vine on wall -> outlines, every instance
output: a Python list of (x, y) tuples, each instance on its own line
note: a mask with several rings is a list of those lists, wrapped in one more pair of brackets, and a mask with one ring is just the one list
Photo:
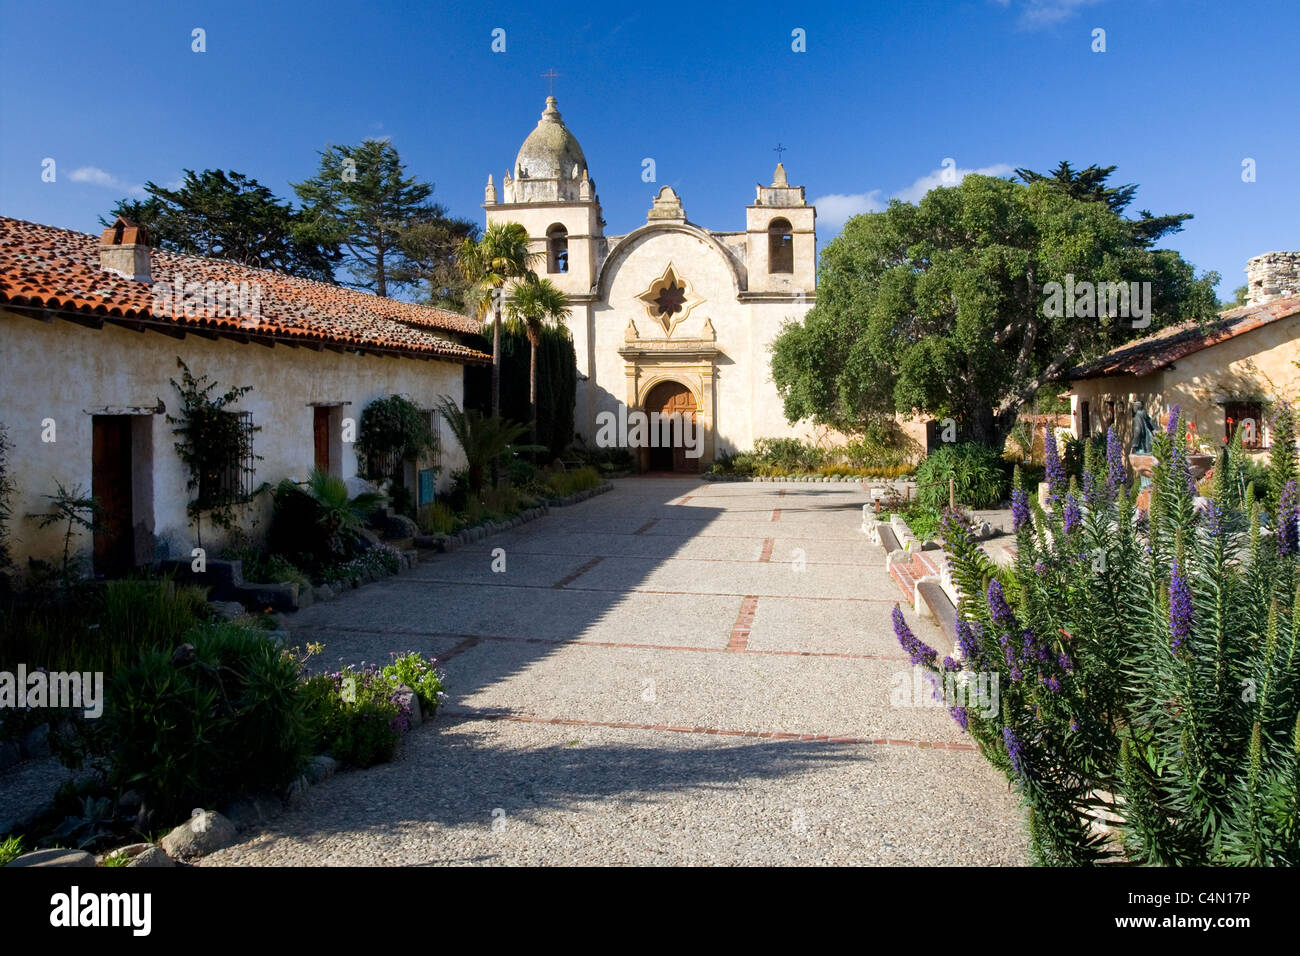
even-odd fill
[(249, 386), (231, 387), (221, 394), (212, 395), (219, 385), (205, 375), (195, 376), (179, 356), (176, 363), (181, 370), (181, 381), (169, 380), (180, 394), (180, 407), (176, 416), (166, 415), (166, 421), (175, 426), (173, 433), (179, 437), (174, 446), (188, 471), (187, 489), (196, 494), (187, 506), (187, 513), (194, 522), (201, 543), (201, 518), (205, 512), (214, 526), (229, 529), (235, 524), (235, 505), (245, 502), (253, 495), (248, 486), (254, 471), (253, 462), (262, 459), (253, 452), (253, 434), (261, 430), (246, 416), (228, 408), (253, 389)]

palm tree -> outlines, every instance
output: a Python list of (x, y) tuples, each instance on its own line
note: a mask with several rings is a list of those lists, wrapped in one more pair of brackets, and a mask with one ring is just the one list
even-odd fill
[(565, 295), (551, 281), (533, 276), (515, 284), (508, 310), (512, 325), (522, 325), (530, 344), (530, 371), (529, 394), (531, 425), (531, 442), (535, 445), (537, 441), (537, 352), (545, 323), (550, 319), (561, 325), (570, 312)]
[(531, 266), (544, 257), (542, 252), (530, 252), (528, 231), (522, 224), (497, 222), (489, 225), (477, 242), (468, 238), (461, 244), (458, 254), (458, 267), (473, 287), (467, 294), (467, 300), (474, 302), (478, 318), (481, 322), (490, 310), (494, 311), (492, 366), (492, 414), (494, 418), (500, 416), (500, 341), (502, 292), (509, 281), (532, 275)]
[(482, 491), (490, 468), (494, 468), (499, 459), (509, 451), (511, 446), (525, 430), (525, 426), (503, 420), (499, 416), (485, 417), (478, 410), (462, 410), (451, 398), (444, 396), (439, 403), (439, 410), (466, 456), (468, 481), (471, 491), (476, 495)]

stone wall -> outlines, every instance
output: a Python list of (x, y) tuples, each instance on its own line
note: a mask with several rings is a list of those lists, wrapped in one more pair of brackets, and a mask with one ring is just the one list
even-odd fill
[(1250, 259), (1246, 269), (1248, 284), (1248, 305), (1260, 304), (1282, 297), (1300, 295), (1300, 251), (1282, 252), (1267, 253)]

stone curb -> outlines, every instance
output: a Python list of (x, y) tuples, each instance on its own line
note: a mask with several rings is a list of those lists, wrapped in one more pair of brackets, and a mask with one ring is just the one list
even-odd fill
[(553, 507), (566, 507), (613, 490), (614, 486), (611, 481), (600, 486), (582, 491), (563, 498), (544, 499), (539, 506), (521, 512), (503, 522), (487, 522), (464, 529), (452, 535), (417, 535), (413, 540), (418, 547), (441, 553), (447, 553), (482, 540), (492, 535), (509, 530), (545, 516)]

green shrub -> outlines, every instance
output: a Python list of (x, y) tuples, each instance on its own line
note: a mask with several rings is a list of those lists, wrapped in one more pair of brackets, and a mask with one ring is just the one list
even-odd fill
[(278, 584), (287, 582), (298, 584), (300, 589), (312, 587), (311, 577), (282, 555), (270, 554), (250, 546), (236, 549), (227, 549), (222, 556), (228, 560), (240, 560), (243, 578), (250, 583)]
[(397, 683), (372, 668), (359, 670), (348, 667), (337, 673), (312, 676), (305, 682), (304, 693), (307, 700), (308, 722), (316, 749), (329, 751), (338, 760), (351, 766), (366, 767), (392, 760), (400, 735), (409, 729), (409, 716), (392, 700)]
[(760, 438), (755, 441), (754, 455), (761, 465), (765, 465), (775, 470), (777, 474), (810, 473), (815, 472), (827, 458), (825, 452), (796, 438)]
[(324, 581), (331, 584), (356, 578), (368, 573), (380, 575), (389, 575), (397, 573), (401, 568), (401, 553), (386, 544), (363, 552), (351, 560), (326, 567), (321, 573)]
[(520, 495), (508, 481), (503, 481), (495, 485), (484, 489), (481, 498), (486, 512), (496, 520), (515, 514), (520, 510)]
[(189, 648), (145, 651), (136, 662), (120, 670), (108, 686), (102, 736), (96, 741), (111, 760), (110, 783), (118, 788), (138, 790), (148, 806), (168, 821), (187, 814), (192, 807), (218, 805), (244, 792), (280, 788), (295, 776), (307, 755), (307, 737), (296, 663), (264, 635), (230, 624), (200, 626), (188, 634)]
[(590, 448), (584, 444), (579, 436), (572, 452), (583, 463), (596, 468), (603, 475), (614, 474), (635, 471), (636, 463), (631, 450), (625, 447), (599, 448)]
[(931, 506), (917, 503), (905, 509), (902, 513), (905, 522), (914, 535), (921, 541), (929, 541), (933, 539), (939, 534), (941, 514), (939, 510)]
[(141, 648), (172, 647), (184, 633), (194, 626), (206, 603), (206, 589), (195, 586), (178, 586), (169, 580), (127, 579), (106, 582), (103, 593), (104, 606), (100, 630), (120, 654)]
[(171, 646), (198, 621), (198, 616), (205, 608), (205, 589), (176, 585), (168, 579), (122, 579), (99, 586), (81, 582), (69, 590), (39, 591), (13, 597), (0, 606), (0, 663), (8, 669), (20, 662), (53, 670), (100, 671), (110, 672), (130, 661), (142, 650)]
[(914, 471), (913, 459), (920, 449), (893, 422), (870, 427), (865, 434), (843, 445), (823, 448), (796, 438), (761, 438), (756, 440), (754, 452), (724, 453), (717, 457), (707, 472), (720, 475), (776, 477), (815, 475), (850, 477), (897, 477)]
[(751, 477), (755, 472), (756, 463), (752, 454), (739, 452), (724, 452), (718, 455), (707, 471), (708, 474), (727, 475), (733, 475), (741, 477)]
[(597, 487), (603, 484), (604, 480), (596, 469), (590, 466), (584, 466), (577, 469), (553, 472), (547, 476), (547, 485), (551, 494), (556, 497), (566, 497), (575, 493)]
[(300, 486), (285, 478), (273, 490), (273, 514), (267, 537), (267, 550), (286, 559), (293, 565), (316, 574), (324, 568), (353, 558), (362, 548), (362, 531), (367, 516), (384, 501), (384, 496), (369, 492), (350, 497), (342, 479), (314, 469), (306, 485)]
[[(428, 416), (406, 397), (391, 394), (388, 398), (376, 399), (367, 405), (360, 416), (355, 448), (362, 476), (375, 481), (391, 480), (400, 487), (404, 460), (417, 458), (436, 447), (436, 438), (429, 429)], [(403, 502), (395, 501), (394, 507), (401, 511)]]
[(1000, 456), (992, 449), (976, 443), (953, 443), (941, 445), (927, 456), (918, 467), (916, 474), (919, 502), (935, 509), (947, 508), (949, 500), (949, 480), (955, 482), (955, 496), (958, 503), (970, 508), (980, 509), (996, 507), (1008, 494), (1008, 476)]
[(420, 510), (418, 522), (422, 531), (427, 534), (451, 534), (456, 531), (458, 523), (456, 514), (450, 506), (444, 501), (436, 501), (425, 505)]

